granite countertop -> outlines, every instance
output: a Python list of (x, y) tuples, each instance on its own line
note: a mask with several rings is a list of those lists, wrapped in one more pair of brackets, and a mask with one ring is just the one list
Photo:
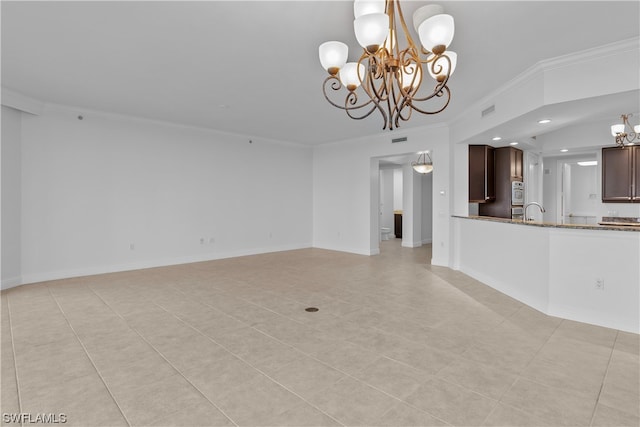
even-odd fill
[[(615, 223), (616, 225), (612, 225), (610, 222), (606, 222), (602, 225), (596, 224), (563, 224), (547, 222), (527, 221), (485, 216), (478, 216), (472, 215), (466, 216), (456, 215), (452, 215), (452, 217), (458, 218), (480, 220), (486, 221), (508, 223), (531, 226), (557, 228), (577, 229), (600, 230), (628, 231), (635, 232), (640, 232), (640, 222), (633, 226), (631, 221), (623, 221)], [(617, 220), (622, 219), (616, 217)], [(622, 223), (624, 225), (617, 225)], [(610, 217), (604, 217), (603, 219)]]

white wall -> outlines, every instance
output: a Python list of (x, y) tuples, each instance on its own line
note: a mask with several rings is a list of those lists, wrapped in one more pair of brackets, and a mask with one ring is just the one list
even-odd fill
[(422, 182), (421, 186), (422, 190), (422, 194), (421, 198), (422, 202), (421, 210), (422, 214), (422, 220), (421, 239), (423, 244), (432, 243), (433, 223), (433, 215), (432, 211), (433, 205), (433, 178), (432, 174), (423, 174), (421, 178)]
[(393, 233), (394, 225), (394, 173), (395, 169), (388, 168), (384, 169), (380, 168), (380, 173), (380, 227), (386, 227), (391, 229), (391, 233)]
[(8, 107), (2, 106), (2, 115), (1, 126), (2, 130), (1, 141), (1, 262), (1, 280), (2, 288), (16, 285), (20, 283), (21, 269), (21, 143), (21, 112)]
[(24, 116), (22, 122), (22, 278), (25, 283), (57, 278), (305, 247), (311, 246), (312, 200), (312, 150), (306, 147), (257, 139), (249, 144), (249, 138), (192, 128), (89, 112), (83, 113), (84, 119), (79, 121), (77, 111), (56, 107), (46, 109), (42, 116)]
[[(610, 133), (610, 120), (605, 120), (594, 121), (577, 126), (571, 126), (541, 135), (537, 138), (545, 153), (549, 153), (543, 159), (543, 189), (544, 205), (547, 210), (544, 217), (545, 221), (557, 221), (558, 216), (561, 215), (560, 192), (562, 185), (561, 169), (557, 166), (566, 160), (572, 162), (578, 159), (597, 160), (595, 191), (597, 196), (593, 204), (593, 210), (599, 222), (603, 216), (615, 216), (640, 217), (640, 203), (602, 203), (601, 187), (601, 159), (602, 147), (616, 145)], [(569, 149), (567, 155), (559, 156), (559, 151), (562, 147)]]
[(378, 250), (377, 232), (379, 219), (376, 210), (373, 216), (370, 207), (371, 187), (375, 186), (377, 194), (377, 179), (370, 178), (371, 158), (410, 153), (427, 150), (431, 151), (434, 164), (433, 181), (433, 209), (435, 213), (433, 232), (434, 245), (432, 262), (438, 265), (448, 265), (449, 257), (449, 223), (450, 219), (449, 196), (450, 175), (449, 170), (450, 149), (448, 142), (448, 129), (445, 125), (394, 131), (393, 137), (408, 136), (407, 143), (391, 144), (392, 136), (387, 132), (374, 136), (328, 144), (314, 147), (313, 169), (314, 177), (314, 215), (313, 238), (315, 247), (365, 254), (375, 254)]
[(415, 172), (410, 164), (405, 164), (402, 169), (403, 173), (403, 199), (402, 246), (412, 248), (418, 247), (422, 245), (422, 183), (421, 175)]
[(402, 168), (395, 168), (394, 171), (394, 210), (398, 211), (403, 211), (403, 177)]

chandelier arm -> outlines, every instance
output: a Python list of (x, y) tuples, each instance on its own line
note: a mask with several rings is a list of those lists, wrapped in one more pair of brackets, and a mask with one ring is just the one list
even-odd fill
[(441, 112), (447, 107), (449, 103), (451, 98), (451, 94), (450, 89), (446, 86), (439, 92), (437, 93), (441, 94), (438, 96), (442, 96), (445, 94), (442, 92), (446, 92), (446, 103), (440, 109), (432, 111), (426, 111), (419, 108), (414, 105), (414, 103), (409, 104), (413, 110), (415, 110), (423, 114), (436, 114)]
[[(367, 117), (377, 108), (383, 117), (383, 129), (386, 128), (388, 121), (387, 115), (379, 103), (379, 99), (372, 95), (372, 89), (375, 93), (375, 88), (373, 87), (371, 75), (366, 73), (365, 81), (361, 81), (361, 86), (369, 98), (369, 101), (355, 108), (350, 108), (346, 106), (350, 98), (354, 99), (350, 102), (352, 103), (357, 102), (357, 95), (353, 92), (350, 93), (345, 100), (345, 106), (344, 108), (350, 118), (359, 120)], [(353, 116), (351, 113), (352, 110), (361, 108), (372, 103), (373, 105), (370, 110), (364, 115), (360, 117)]]
[[(396, 128), (399, 127), (399, 122), (400, 120), (404, 121), (408, 121), (411, 117), (413, 111), (413, 107), (410, 98), (406, 97), (402, 99), (399, 110), (395, 117), (395, 122)], [(406, 115), (402, 112), (406, 110)]]
[[(402, 89), (402, 85), (398, 85), (399, 94), (394, 95), (395, 102), (394, 123), (396, 128), (399, 127), (399, 118), (406, 122), (411, 115), (411, 108), (406, 108), (411, 102), (411, 96)], [(402, 111), (407, 111), (408, 115), (405, 117)]]
[[(348, 107), (349, 103), (357, 102), (357, 95), (351, 91), (345, 99), (345, 107), (342, 107), (350, 118), (356, 120), (360, 120), (365, 118), (369, 116), (376, 108), (375, 104), (365, 113), (361, 116), (356, 116), (351, 113), (356, 109), (361, 108), (371, 103), (371, 102), (359, 106), (355, 108)], [(350, 99), (356, 97), (352, 100)]]
[[(342, 84), (336, 76), (328, 76), (325, 80), (323, 84), (323, 92), (326, 100), (333, 106), (340, 109), (347, 110), (347, 109), (352, 110), (356, 110), (364, 107), (374, 102), (371, 99), (368, 101), (360, 105), (353, 105), (350, 107), (346, 107), (336, 103), (329, 98), (326, 91), (327, 83), (332, 80), (336, 80), (330, 84), (331, 90), (337, 91), (342, 88)], [(349, 94), (348, 94), (346, 98), (349, 98)], [(357, 95), (356, 98), (357, 101)]]
[[(386, 82), (387, 78), (387, 72), (382, 64), (378, 63), (378, 58), (372, 55), (369, 59), (370, 70), (367, 73), (367, 79), (366, 84), (362, 83), (365, 90), (372, 99), (374, 98), (384, 102), (388, 97), (387, 86)], [(380, 88), (376, 87), (375, 83), (376, 79), (380, 81)]]
[(404, 19), (403, 13), (399, 1), (391, 0), (392, 1), (396, 3), (397, 3), (397, 7), (398, 15), (400, 22), (408, 44), (411, 48), (415, 49), (415, 44), (412, 38)]
[(437, 83), (431, 94), (429, 94), (421, 98), (413, 96), (413, 101), (421, 102), (426, 101), (434, 97), (440, 97), (443, 95), (443, 91), (447, 90), (449, 99), (450, 97), (450, 91), (447, 85), (449, 79), (449, 75), (446, 75), (442, 81)]
[[(406, 87), (410, 88), (408, 92), (403, 88), (403, 84), (399, 84), (399, 90), (403, 97), (412, 97), (411, 93), (417, 94), (422, 84), (422, 62), (414, 50), (407, 48), (400, 52), (399, 61), (399, 69), (404, 71), (404, 75), (407, 76), (412, 75), (411, 85), (406, 85)], [(414, 64), (414, 68), (412, 69), (408, 66)], [(409, 58), (405, 58), (409, 54)], [(420, 74), (418, 71), (420, 68)]]
[[(393, 73), (389, 73), (389, 80), (387, 83), (389, 90), (389, 96), (387, 100), (387, 108), (389, 111), (389, 118), (392, 120), (389, 126), (389, 130), (393, 130), (393, 125), (396, 121), (392, 119), (397, 116), (398, 112), (398, 95), (396, 94), (395, 87), (392, 80), (398, 81), (394, 77)], [(391, 102), (393, 99), (393, 105)]]

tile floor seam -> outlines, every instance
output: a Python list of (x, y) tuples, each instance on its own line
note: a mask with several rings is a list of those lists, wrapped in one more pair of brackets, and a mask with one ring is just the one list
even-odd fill
[[(498, 404), (504, 405), (537, 418), (547, 421), (551, 421), (545, 415), (535, 414), (524, 408), (521, 408), (507, 402), (502, 401), (502, 397)], [(574, 391), (562, 388), (547, 385), (531, 379), (522, 377), (518, 377), (507, 391), (509, 391), (518, 380), (522, 379), (539, 385), (557, 390), (567, 392), (574, 392)], [(597, 402), (594, 406), (594, 411), (597, 404)]]
[[(325, 362), (317, 358), (313, 355), (305, 352), (297, 348), (296, 347), (268, 334), (267, 333), (252, 326), (250, 328), (270, 338), (275, 340), (284, 345), (291, 348), (295, 351), (316, 361), (325, 366), (335, 370), (348, 377), (366, 386), (382, 393), (419, 411), (424, 412), (433, 417), (446, 423), (447, 422), (434, 415), (414, 406), (409, 403), (374, 386), (361, 380), (354, 376), (333, 366), (329, 365)], [(241, 360), (262, 373), (270, 379), (288, 390), (289, 389), (248, 362), (237, 356)], [(213, 339), (205, 334), (202, 334), (234, 355), (236, 354), (232, 352), (224, 346), (218, 343)], [(305, 399), (302, 399), (314, 407), (324, 413), (325, 412), (313, 405)], [(397, 361), (385, 355), (381, 354), (380, 356), (388, 357), (390, 360)], [(345, 378), (340, 378), (335, 384), (343, 380)], [(198, 329), (190, 325), (189, 326), (196, 330)], [(402, 363), (405, 365), (410, 367), (412, 366)], [(411, 367), (415, 369), (422, 370), (414, 367)], [(203, 333), (198, 330), (199, 333)], [(357, 344), (353, 344), (359, 347)]]
[(51, 290), (49, 286), (46, 287), (51, 297), (58, 307), (64, 318), (67, 323), (71, 329), (76, 339), (80, 344), (86, 356), (89, 360), (100, 380), (109, 394), (111, 398), (123, 417), (127, 424), (131, 427), (131, 423), (118, 403), (113, 394), (107, 385), (102, 375), (99, 371), (93, 359), (86, 348), (84, 344), (77, 333), (74, 328), (60, 304)]
[[(21, 394), (18, 377), (18, 371), (16, 354), (14, 338), (13, 325), (11, 318), (10, 298), (7, 294), (7, 313), (9, 321), (9, 329), (11, 336), (11, 348), (13, 357), (15, 378), (16, 382), (16, 390), (18, 403), (18, 407), (19, 413), (22, 413), (22, 403)], [(20, 426), (23, 426), (24, 424), (21, 418)]]
[[(225, 346), (187, 322), (170, 312), (161, 307), (165, 311), (194, 330), (207, 339), (210, 340), (224, 349), (239, 360), (257, 371), (262, 375), (294, 395), (320, 412), (343, 426), (345, 425), (330, 415), (323, 411), (315, 405), (278, 381), (237, 354), (229, 349)], [(252, 327), (249, 327), (261, 333), (264, 333)], [(299, 352), (305, 354), (297, 349), (293, 349)], [(341, 379), (336, 382), (337, 384)], [(289, 345), (285, 343), (284, 344)]]
[[(595, 415), (600, 398), (603, 389), (605, 384), (613, 356), (613, 353), (615, 348), (615, 344), (617, 341), (619, 335), (619, 331), (616, 331), (616, 335), (613, 343), (611, 347), (611, 351), (609, 357), (606, 369), (599, 388), (595, 403), (590, 420), (589, 426), (592, 426), (595, 416)], [(621, 411), (624, 412), (626, 411)]]
[[(127, 326), (135, 333), (162, 358), (184, 379), (208, 401), (230, 421), (237, 427), (240, 426), (235, 421), (213, 402), (197, 387), (187, 378), (183, 374), (180, 370), (176, 367), (157, 349), (141, 334), (126, 321), (122, 315), (113, 309), (98, 293), (91, 289), (98, 298), (111, 310), (124, 321)], [(158, 420), (163, 419), (179, 411), (180, 410), (170, 413), (163, 417), (158, 417)]]
[[(534, 418), (539, 420), (541, 424), (545, 420), (547, 416), (551, 418), (555, 417), (555, 412), (546, 412), (541, 416), (532, 413), (509, 404), (502, 402), (506, 393), (513, 389), (515, 384), (519, 381), (525, 381), (529, 382), (533, 390), (545, 390), (541, 387), (547, 388), (550, 393), (555, 394), (557, 389), (566, 392), (569, 390), (562, 387), (567, 385), (563, 382), (560, 382), (560, 387), (556, 386), (550, 386), (540, 381), (555, 382), (557, 381), (548, 381), (544, 378), (539, 378), (539, 380), (533, 380), (525, 377), (524, 375), (535, 376), (527, 373), (527, 369), (531, 370), (534, 366), (537, 360), (545, 359), (550, 357), (550, 360), (558, 365), (560, 370), (565, 363), (571, 363), (571, 358), (562, 355), (569, 355), (568, 351), (563, 351), (563, 347), (559, 347), (557, 348), (552, 345), (556, 342), (552, 340), (561, 325), (567, 326), (566, 325), (561, 318), (551, 334), (547, 335), (549, 330), (549, 326), (553, 327), (553, 322), (542, 322), (543, 324), (538, 330), (534, 324), (529, 325), (528, 320), (535, 319), (537, 318), (535, 316), (529, 317), (527, 312), (523, 311), (528, 307), (521, 305), (518, 306), (515, 311), (510, 308), (517, 307), (508, 300), (503, 301), (499, 298), (495, 299), (491, 297), (492, 290), (487, 289), (487, 293), (483, 291), (478, 294), (484, 301), (486, 298), (491, 298), (490, 305), (488, 306), (475, 304), (473, 300), (470, 300), (471, 306), (467, 305), (460, 307), (462, 308), (469, 306), (472, 313), (476, 313), (479, 317), (476, 318), (479, 320), (488, 320), (481, 325), (477, 325), (461, 322), (460, 325), (471, 327), (471, 330), (477, 330), (478, 333), (485, 334), (490, 333), (496, 336), (496, 332), (499, 332), (498, 328), (503, 327), (511, 328), (520, 326), (531, 326), (531, 331), (527, 330), (530, 328), (517, 328), (521, 333), (522, 331), (523, 338), (529, 337), (534, 343), (537, 341), (544, 342), (539, 348), (535, 349), (535, 353), (532, 358), (521, 365), (518, 360), (515, 361), (519, 363), (513, 364), (516, 369), (507, 371), (511, 374), (509, 376), (510, 378), (512, 373), (514, 379), (509, 386), (509, 381), (505, 381), (505, 383), (508, 387), (501, 393), (498, 399), (500, 405), (504, 405), (503, 409), (496, 405), (497, 406), (492, 407), (484, 421), (490, 420), (492, 414), (500, 418), (507, 414), (513, 412), (514, 415), (520, 414), (525, 421), (530, 416), (534, 417), (528, 422), (533, 422)], [(299, 329), (303, 327), (308, 328), (306, 332), (313, 334), (313, 331), (331, 331), (332, 328), (315, 329), (319, 325), (312, 322), (305, 323), (307, 319), (302, 317), (302, 321), (295, 320), (300, 316), (296, 316), (296, 311), (291, 311), (287, 309), (287, 305), (291, 301), (303, 304), (305, 303), (296, 299), (287, 298), (287, 304), (282, 306), (278, 305), (276, 299), (272, 305), (270, 302), (271, 301), (265, 294), (265, 299), (260, 299), (258, 295), (252, 296), (249, 289), (240, 289), (239, 292), (243, 297), (234, 296), (232, 286), (224, 285), (228, 287), (228, 290), (220, 293), (216, 293), (215, 295), (223, 295), (235, 298), (238, 302), (228, 313), (208, 304), (206, 306), (210, 309), (225, 316), (219, 319), (225, 323), (223, 330), (226, 332), (228, 324), (231, 323), (232, 327), (238, 326), (243, 328), (246, 326), (254, 330), (253, 331), (265, 336), (291, 349), (291, 353), (300, 354), (310, 358), (309, 363), (313, 360), (342, 374), (344, 379), (351, 378), (347, 384), (352, 388), (357, 390), (361, 387), (350, 381), (354, 381), (367, 387), (367, 389), (374, 389), (390, 397), (389, 402), (385, 402), (385, 407), (387, 403), (392, 404), (392, 408), (388, 409), (385, 413), (388, 413), (394, 407), (404, 407), (399, 405), (404, 405), (406, 402), (367, 383), (367, 378), (387, 388), (387, 384), (382, 382), (377, 382), (376, 376), (365, 377), (361, 380), (352, 375), (335, 368), (327, 363), (317, 359), (309, 353), (304, 352), (309, 351), (315, 354), (319, 354), (315, 349), (301, 344), (298, 340), (289, 340), (289, 335), (282, 335), (279, 330), (266, 327), (262, 328), (270, 332), (264, 332), (257, 327), (262, 327), (255, 322), (250, 323), (246, 323), (255, 320), (251, 314), (261, 315), (258, 317), (268, 319), (267, 322), (271, 319), (270, 313), (274, 313), (274, 316), (279, 316), (274, 320), (278, 319), (282, 321), (283, 326), (287, 326), (284, 321), (284, 319), (288, 320), (288, 324), (293, 332), (295, 332), (294, 326), (299, 324), (302, 325)], [(151, 277), (140, 274), (135, 276), (117, 276), (119, 286), (122, 285), (126, 287), (126, 294), (132, 296), (136, 303), (143, 305), (140, 309), (144, 310), (148, 308), (146, 304), (152, 301), (148, 296), (152, 296), (153, 299), (162, 298), (166, 291), (170, 298), (175, 297), (179, 303), (180, 295), (185, 296), (190, 301), (193, 299), (192, 294), (181, 292), (174, 294), (173, 292), (180, 289), (175, 288), (177, 281), (186, 274), (191, 279), (187, 280), (181, 280), (185, 283), (189, 285), (192, 281), (197, 286), (193, 288), (189, 287), (185, 288), (187, 293), (191, 290), (202, 289), (206, 291), (208, 285), (211, 280), (206, 279), (213, 278), (217, 271), (217, 264), (203, 264), (198, 270), (198, 271), (191, 274), (191, 270), (184, 268), (179, 269), (179, 271), (167, 270), (169, 274), (165, 274), (165, 270), (158, 270), (158, 273), (154, 272)], [(617, 360), (614, 356), (616, 342), (622, 342), (622, 334), (620, 331), (616, 331), (616, 335), (612, 346), (611, 346), (608, 360), (606, 366), (602, 360), (602, 370), (598, 369), (599, 373), (595, 377), (601, 377), (600, 387), (597, 389), (593, 386), (587, 385), (584, 390), (579, 388), (579, 391), (588, 392), (584, 395), (592, 394), (593, 396), (597, 390), (597, 395), (590, 420), (586, 420), (588, 416), (589, 407), (584, 408), (584, 401), (580, 401), (579, 398), (573, 399), (567, 402), (571, 402), (575, 401), (574, 405), (576, 409), (580, 408), (580, 412), (576, 412), (576, 417), (581, 418), (584, 413), (585, 417), (585, 425), (593, 424), (595, 419), (596, 421), (601, 419), (603, 414), (601, 415), (597, 410), (601, 398), (604, 399), (607, 394), (607, 390), (604, 383), (608, 380), (610, 385), (615, 385), (615, 383), (611, 381), (614, 377), (614, 373), (618, 371), (615, 368), (619, 367), (616, 363)], [(369, 310), (379, 311), (385, 302), (381, 302), (376, 305), (374, 299), (371, 299), (372, 305), (363, 305), (357, 302), (357, 296), (361, 296), (366, 294), (366, 287), (359, 285), (353, 299), (347, 292), (342, 295), (349, 298), (345, 303), (353, 305), (353, 303), (348, 301), (355, 301), (359, 311), (364, 309), (364, 313), (360, 311), (359, 315), (353, 317), (360, 319), (362, 322), (355, 322), (359, 325), (369, 325), (370, 330), (374, 330), (384, 334), (393, 336), (393, 333), (389, 333), (383, 329), (380, 328), (381, 324), (377, 323), (371, 326), (372, 322), (361, 316)], [(138, 313), (138, 310), (135, 305), (127, 304), (127, 298), (118, 298), (120, 286), (115, 289), (112, 287), (101, 285), (110, 285), (110, 281), (111, 277), (106, 277), (106, 280), (101, 280), (98, 288), (102, 294), (104, 292), (110, 301), (113, 299), (114, 306), (120, 307), (123, 311), (132, 310)], [(420, 298), (424, 296), (419, 287), (409, 285), (406, 281), (411, 280), (408, 274), (407, 277), (397, 283), (398, 286), (390, 282), (391, 288), (384, 288), (382, 293), (383, 295), (379, 295), (382, 299), (385, 295), (388, 297), (405, 294), (410, 297), (415, 290)], [(362, 278), (356, 278), (355, 282), (366, 284), (369, 279), (365, 277), (367, 274), (372, 277), (382, 270), (376, 269), (375, 271), (370, 269), (369, 266), (360, 268), (360, 266), (354, 263), (355, 269), (346, 263), (343, 265), (352, 272), (353, 272), (358, 274), (351, 274), (350, 278), (355, 275)], [(455, 339), (457, 344), (467, 345), (467, 349), (469, 348), (468, 343), (470, 339), (464, 340), (464, 336), (457, 333), (456, 329), (452, 329), (447, 327), (437, 333), (436, 335), (445, 339)], [(291, 286), (284, 288), (282, 287), (293, 282), (297, 278), (293, 277), (289, 279), (287, 278), (281, 283), (275, 280), (275, 279), (265, 284), (266, 289), (271, 287), (269, 286), (273, 284), (273, 288), (277, 290), (276, 295), (279, 293), (286, 293), (286, 289), (291, 289)], [(432, 316), (423, 316), (418, 313), (408, 313), (407, 311), (406, 316), (400, 316), (398, 319), (402, 321), (410, 321), (422, 324), (421, 322), (428, 324)], [(319, 286), (326, 285), (330, 287), (334, 284), (326, 284), (323, 276), (318, 275), (316, 281), (320, 284), (312, 283), (305, 281), (300, 287), (300, 291), (304, 291), (312, 288), (322, 290)], [(395, 362), (396, 363), (404, 365), (422, 372), (422, 369), (410, 365), (396, 360), (376, 350), (371, 354), (376, 356), (380, 361), (380, 357), (384, 357)], [(460, 282), (459, 278), (450, 279), (448, 280), (443, 277), (442, 280), (451, 287), (454, 292), (456, 287), (461, 292), (463, 292), (468, 287), (460, 285), (460, 288), (455, 284)], [(467, 389), (466, 387), (456, 383), (454, 380), (445, 380), (437, 376), (442, 370), (454, 363), (453, 359), (449, 363), (437, 370), (433, 376), (447, 383), (454, 384), (462, 389)], [(350, 342), (343, 339), (337, 339), (341, 334), (335, 335), (326, 335), (327, 339), (335, 338), (336, 349), (343, 351), (347, 349), (340, 345), (346, 343)], [(466, 355), (459, 354), (457, 350), (450, 352), (455, 359), (456, 360), (476, 362), (468, 356), (474, 355), (470, 353)], [(20, 307), (20, 303), (24, 300), (25, 304), (29, 296), (28, 292), (19, 295), (20, 298), (15, 298), (11, 301), (15, 302), (11, 308), (15, 311), (16, 307)], [(353, 343), (354, 347), (348, 346), (350, 348), (359, 348), (354, 353), (356, 358), (361, 355), (371, 353), (366, 348)], [(228, 269), (225, 277), (233, 278), (235, 272), (242, 272), (249, 264), (244, 264), (240, 266), (242, 270), (232, 268)], [(413, 335), (408, 333), (408, 337), (402, 337), (404, 342), (410, 341), (415, 342), (422, 342), (420, 334)], [(342, 289), (351, 289), (351, 283), (355, 281), (353, 279), (348, 282), (342, 282), (338, 283), (336, 290), (340, 291)], [(495, 343), (495, 351), (507, 350), (510, 343), (507, 342), (503, 343)], [(421, 418), (417, 415), (424, 413), (433, 416), (424, 410), (407, 405), (405, 407), (407, 411), (414, 412), (408, 408), (413, 407), (416, 411), (417, 420)], [(335, 318), (342, 319), (346, 317), (341, 307), (338, 307), (338, 311), (330, 313), (337, 317)], [(585, 336), (582, 330), (577, 330), (575, 334), (566, 335), (570, 338), (584, 338)], [(12, 344), (14, 355), (14, 365), (17, 364), (16, 354), (22, 358), (22, 354), (20, 348), (16, 348)], [(288, 342), (292, 342), (294, 344), (289, 344), (269, 335), (269, 333), (275, 333), (279, 336), (283, 336)], [(263, 306), (260, 304), (265, 304), (284, 309), (279, 311), (285, 312), (288, 314), (283, 314), (279, 312)], [(20, 378), (28, 378), (29, 372), (22, 367)], [(60, 302), (64, 302), (65, 309), (67, 306), (66, 293), (59, 296)], [(402, 313), (395, 305), (389, 306), (390, 312), (397, 313)], [(248, 333), (259, 341), (264, 341), (257, 334), (251, 333), (249, 328), (245, 331)], [(451, 319), (452, 325), (455, 325), (460, 316), (451, 316), (446, 319)], [(529, 405), (529, 410), (533, 411), (540, 412), (540, 405), (536, 406)], [(304, 399), (298, 402), (300, 406), (311, 410), (311, 408), (307, 408), (307, 401)], [(296, 288), (295, 296), (299, 295), (301, 299), (305, 299), (308, 297), (303, 293), (298, 293)], [(623, 412), (628, 413), (624, 410), (632, 410), (633, 408), (629, 406), (624, 406), (625, 409), (621, 410), (620, 414), (621, 416)], [(442, 294), (445, 302), (449, 301), (449, 292), (444, 294)], [(286, 349), (283, 349), (283, 356), (287, 356), (287, 360), (293, 354), (288, 354)], [(169, 312), (174, 317), (179, 317), (168, 309), (163, 308), (163, 312)], [(468, 389), (471, 392), (473, 392), (489, 399), (493, 399), (488, 396), (484, 396), (484, 394)], [(226, 318), (232, 318), (238, 322), (237, 325), (233, 322), (226, 322)], [(555, 350), (551, 356), (545, 351), (545, 347), (552, 350)], [(254, 282), (262, 277), (255, 272)], [(512, 365), (507, 359), (504, 366), (508, 368)], [(479, 302), (481, 302), (478, 297), (474, 297), (469, 294), (468, 296)], [(486, 311), (488, 309), (501, 317), (497, 317)], [(185, 321), (186, 317), (177, 319), (183, 323), (189, 323)], [(516, 391), (522, 392), (525, 388), (518, 386)], [(15, 312), (14, 318), (19, 321), (21, 317), (16, 317), (19, 312)], [(598, 337), (596, 329), (593, 333), (594, 339)], [(257, 307), (265, 311), (260, 312), (256, 309), (252, 309), (252, 307)], [(17, 366), (13, 366), (16, 368), (16, 383), (18, 383), (17, 379), (18, 375)], [(297, 344), (306, 350), (304, 351), (298, 350)], [(441, 277), (441, 275), (431, 272), (434, 277)], [(17, 329), (18, 324), (16, 323), (13, 328), (20, 332), (20, 329)], [(267, 375), (264, 375), (277, 384), (280, 382), (275, 381)], [(330, 301), (340, 301), (340, 300), (330, 297)], [(15, 337), (18, 343), (20, 342), (20, 335)], [(329, 304), (328, 300), (323, 299), (323, 304)], [(269, 271), (262, 271), (267, 274), (275, 269), (269, 269)], [(552, 404), (549, 408), (554, 409), (557, 405)], [(233, 402), (239, 403), (244, 402), (244, 400), (238, 400)], [(398, 389), (398, 395), (403, 395), (402, 391)], [(629, 372), (625, 365), (623, 372)], [(207, 338), (215, 343), (216, 342), (204, 334), (206, 338)], [(421, 261), (409, 260), (408, 261), (413, 263)], [(517, 397), (515, 390), (511, 395)], [(493, 311), (490, 307), (495, 307), (497, 311)], [(318, 334), (319, 339), (325, 335)], [(147, 344), (155, 350), (157, 351), (153, 346), (148, 343)], [(435, 349), (439, 349), (439, 347), (428, 346)], [(375, 285), (373, 290), (380, 289)], [(164, 285), (160, 288), (155, 284)], [(264, 290), (260, 287), (257, 287), (259, 291)], [(369, 274), (364, 268), (369, 268)], [(81, 281), (77, 283), (83, 285), (85, 284)], [(140, 338), (145, 342), (147, 341), (141, 336)], [(393, 298), (393, 302), (400, 299)], [(142, 335), (136, 331), (135, 331), (136, 335)], [(594, 386), (598, 386), (598, 382), (595, 382)], [(125, 305), (121, 306), (120, 302), (125, 303)], [(480, 336), (479, 334), (475, 334), (476, 338)], [(253, 262), (251, 267), (256, 267)], [(277, 279), (280, 275), (273, 276)], [(242, 311), (245, 306), (247, 311)], [(236, 312), (240, 317), (235, 317)], [(402, 329), (402, 324), (397, 325)], [(477, 362), (484, 365), (486, 364), (483, 362)], [(303, 286), (308, 284), (311, 286), (305, 287)], [(50, 293), (52, 293), (54, 289), (50, 289)], [(244, 297), (251, 299), (252, 301), (247, 300)], [(520, 312), (523, 316), (517, 316)], [(170, 362), (166, 362), (171, 366), (173, 367)], [(234, 266), (229, 263), (230, 268)], [(488, 316), (482, 314), (487, 312)], [(373, 320), (380, 318), (376, 316)], [(598, 359), (598, 366), (600, 366), (600, 362)], [(386, 328), (393, 331), (393, 328)], [(298, 335), (294, 334), (293, 339)], [(525, 366), (522, 368), (518, 366), (518, 365)], [(470, 287), (469, 291), (474, 291)], [(113, 291), (108, 291), (108, 289), (113, 289)], [(337, 292), (336, 296), (342, 292)], [(276, 322), (277, 327), (280, 322)], [(249, 364), (253, 370), (253, 365)], [(520, 397), (522, 397), (523, 393), (520, 393)], [(236, 400), (240, 396), (235, 396)], [(310, 295), (311, 301), (314, 301)], [(202, 335), (204, 333), (197, 331)], [(230, 352), (228, 353), (231, 355), (234, 353)], [(574, 371), (568, 372), (566, 373), (569, 374)], [(519, 401), (513, 401), (518, 404)], [(380, 399), (384, 400), (381, 395)], [(201, 401), (204, 406), (205, 402)], [(266, 264), (266, 262), (262, 262), (262, 264)], [(200, 280), (200, 284), (196, 282)], [(259, 303), (252, 302), (254, 300)], [(113, 311), (113, 307), (109, 308)], [(506, 314), (498, 314), (503, 312)], [(191, 329), (195, 329), (190, 325)], [(289, 329), (285, 327), (285, 331)], [(526, 339), (523, 343), (527, 343)], [(302, 343), (306, 345), (306, 341)], [(249, 351), (252, 347), (248, 347)], [(361, 350), (361, 354), (357, 352)], [(399, 365), (397, 369), (401, 369)], [(443, 389), (447, 389), (446, 385)], [(399, 399), (402, 403), (398, 403)], [(281, 406), (289, 406), (284, 404)], [(327, 291), (327, 296), (330, 294)], [(145, 299), (145, 294), (148, 298)], [(128, 322), (126, 327), (129, 327)], [(241, 353), (244, 354), (244, 349)], [(525, 358), (528, 355), (524, 354)], [(256, 373), (259, 372), (256, 368)], [(321, 296), (325, 294), (320, 293)], [(437, 293), (436, 297), (440, 295)], [(288, 316), (295, 316), (294, 318)], [(521, 385), (526, 386), (526, 384), (522, 384)], [(68, 312), (72, 315), (71, 311)], [(499, 306), (496, 304), (502, 304)], [(74, 320), (76, 318), (72, 316)], [(194, 322), (196, 325), (198, 322)], [(88, 332), (92, 332), (90, 329)], [(310, 344), (314, 344), (312, 341)], [(358, 365), (356, 368), (360, 368)], [(567, 371), (565, 369), (561, 371)], [(465, 276), (460, 276), (464, 278)], [(129, 292), (130, 289), (132, 293)], [(223, 305), (222, 307), (227, 307)], [(218, 336), (214, 334), (213, 336)], [(549, 347), (550, 344), (552, 348)], [(365, 389), (360, 390), (365, 391)], [(561, 410), (565, 409), (559, 408)], [(571, 422), (571, 420), (566, 421)]]
[[(259, 304), (241, 297), (236, 297), (232, 297), (254, 306), (266, 310), (282, 318), (287, 319), (296, 323), (302, 326), (309, 327), (319, 332), (323, 332), (322, 331), (299, 321), (284, 314), (278, 312), (268, 307)], [(225, 315), (241, 322), (245, 324), (250, 327), (253, 327), (253, 325), (248, 323), (241, 319), (231, 314), (227, 313), (220, 309), (205, 302), (197, 301), (215, 310), (220, 312)], [(196, 300), (192, 296), (186, 293), (182, 290), (177, 288), (173, 288), (175, 289), (192, 300)], [(304, 303), (294, 300), (290, 298), (284, 297), (284, 299), (304, 305)]]
[[(445, 421), (428, 412), (427, 412), (412, 405), (403, 400), (400, 401), (400, 402), (393, 406), (383, 413), (379, 419), (383, 419), (387, 414), (393, 410), (400, 404), (404, 404), (410, 407), (434, 418), (442, 422), (447, 426), (454, 426), (454, 424)], [(421, 427), (419, 426), (397, 426), (400, 427)]]
[[(544, 343), (540, 346), (534, 355), (530, 360), (515, 376), (516, 377), (509, 387), (504, 390), (498, 399), (499, 404), (502, 404), (518, 410), (532, 416), (539, 418), (544, 419), (544, 418), (523, 409), (515, 407), (503, 401), (504, 395), (513, 388), (516, 383), (521, 379), (527, 380), (546, 387), (551, 387), (549, 386), (522, 376), (522, 374), (528, 367), (533, 361), (555, 333), (561, 325), (562, 321), (556, 325), (556, 326), (551, 334), (550, 333)], [(483, 420), (483, 424), (484, 424), (491, 414), (490, 414)]]

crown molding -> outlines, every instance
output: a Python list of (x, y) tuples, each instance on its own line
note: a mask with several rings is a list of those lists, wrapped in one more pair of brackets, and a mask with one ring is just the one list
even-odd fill
[(494, 91), (480, 99), (448, 122), (448, 126), (453, 126), (474, 111), (479, 111), (493, 103), (496, 98), (518, 86), (520, 86), (535, 78), (544, 72), (580, 63), (594, 59), (598, 59), (626, 52), (632, 52), (637, 54), (640, 49), (640, 38), (636, 37), (627, 39), (561, 56), (543, 60), (538, 62)]
[(45, 106), (44, 102), (4, 87), (1, 87), (1, 105), (12, 108), (27, 113), (35, 115), (41, 115)]

